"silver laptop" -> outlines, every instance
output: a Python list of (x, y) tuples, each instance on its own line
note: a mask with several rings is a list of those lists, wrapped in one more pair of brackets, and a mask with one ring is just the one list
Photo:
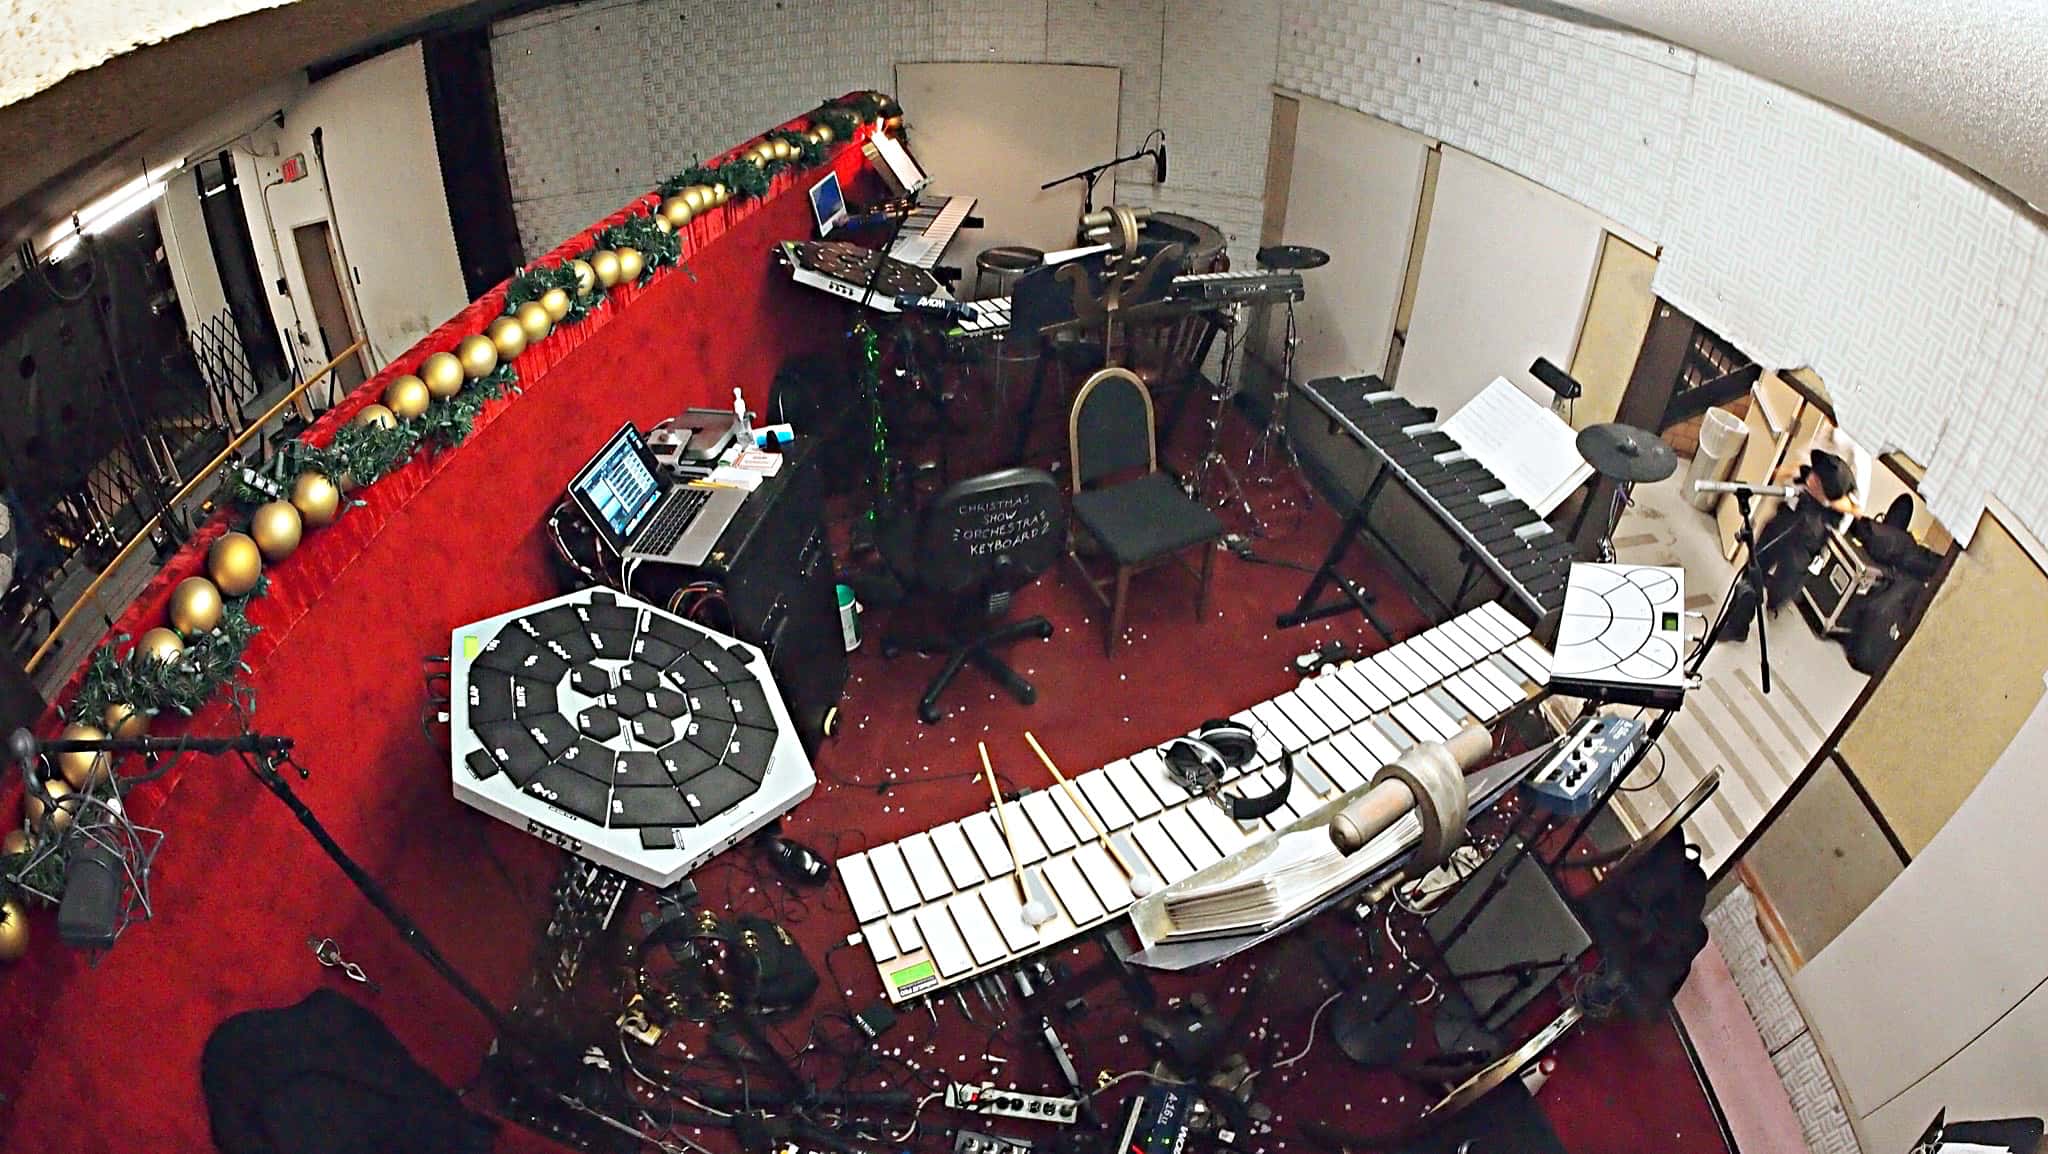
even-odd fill
[(639, 430), (627, 422), (573, 479), (568, 492), (613, 550), (627, 563), (651, 561), (693, 566), (702, 564), (745, 500), (746, 490), (677, 484), (662, 472)]

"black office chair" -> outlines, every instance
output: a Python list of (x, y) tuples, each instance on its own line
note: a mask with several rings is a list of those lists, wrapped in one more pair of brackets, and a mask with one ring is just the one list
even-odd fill
[(1179, 553), (1194, 545), (1203, 550), (1196, 604), (1196, 618), (1203, 619), (1214, 551), (1211, 544), (1223, 535), (1223, 525), (1211, 510), (1188, 497), (1172, 477), (1159, 470), (1152, 399), (1141, 378), (1128, 369), (1113, 366), (1092, 374), (1078, 392), (1069, 417), (1074, 518), (1115, 564), (1114, 577), (1097, 579), (1073, 549), (1068, 552), (1092, 591), (1108, 610), (1104, 649), (1112, 653), (1123, 628), (1131, 575), (1170, 558), (1195, 575)]
[(919, 705), (920, 720), (933, 725), (945, 716), (938, 699), (966, 662), (972, 661), (1024, 705), (1035, 702), (1035, 688), (993, 652), (992, 647), (1030, 635), (1049, 640), (1053, 628), (1044, 616), (1003, 622), (1014, 593), (1054, 565), (1065, 546), (1067, 525), (1057, 482), (1041, 469), (1010, 468), (959, 481), (943, 491), (919, 512), (884, 530), (879, 542), (885, 561), (912, 595), (927, 594), (944, 602), (944, 635), (934, 638), (884, 637), (881, 651), (886, 659), (906, 648), (947, 653), (947, 660), (928, 685)]

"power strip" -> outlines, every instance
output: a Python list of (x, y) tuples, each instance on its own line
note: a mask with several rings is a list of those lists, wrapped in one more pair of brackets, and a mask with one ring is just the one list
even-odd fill
[(1526, 787), (1546, 809), (1564, 816), (1580, 816), (1594, 807), (1620, 765), (1629, 760), (1646, 733), (1646, 725), (1638, 718), (1598, 714), (1582, 719), (1563, 736), (1543, 763), (1525, 780)]
[(1029, 1154), (1033, 1149), (1032, 1143), (1025, 1139), (1003, 1135), (962, 1129), (955, 1132), (953, 1148), (954, 1154)]
[(990, 1083), (976, 1085), (953, 1083), (946, 1088), (946, 1105), (951, 1108), (988, 1116), (1071, 1125), (1078, 1119), (1079, 1103), (1075, 1099), (1046, 1096), (1002, 1089)]

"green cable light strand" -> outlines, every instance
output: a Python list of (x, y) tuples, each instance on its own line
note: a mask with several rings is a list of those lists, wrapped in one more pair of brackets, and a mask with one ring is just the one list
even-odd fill
[(863, 321), (857, 321), (854, 331), (861, 368), (860, 388), (867, 408), (870, 433), (870, 482), (874, 492), (874, 500), (864, 516), (871, 521), (876, 520), (876, 511), (889, 505), (893, 498), (893, 472), (889, 455), (887, 423), (880, 385), (880, 337), (874, 328)]

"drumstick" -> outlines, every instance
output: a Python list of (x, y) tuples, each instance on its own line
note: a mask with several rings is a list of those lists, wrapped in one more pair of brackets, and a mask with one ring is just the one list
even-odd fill
[(1117, 848), (1073, 785), (1062, 773), (1030, 731), (1024, 731), (1025, 739), (1054, 779), (1063, 789), (1075, 809), (1080, 812), (1116, 864), (1126, 875), (1133, 897), (1141, 899), (1157, 890), (1157, 883), (1150, 874), (1135, 869)]
[(977, 741), (986, 780), (990, 788), (996, 812), (1012, 861), (1020, 896), (1024, 900), (1022, 915), (1027, 924), (1033, 927), (1042, 926), (1053, 919), (1053, 912), (1046, 903), (1033, 897), (1025, 879), (1023, 868), (1006, 816), (985, 743)]

